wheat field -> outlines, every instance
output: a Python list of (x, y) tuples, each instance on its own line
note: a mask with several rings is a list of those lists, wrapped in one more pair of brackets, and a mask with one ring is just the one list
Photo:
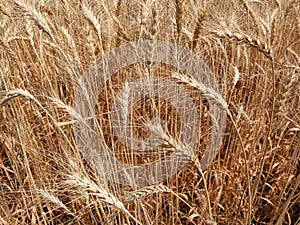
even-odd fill
[[(0, 6), (0, 224), (6, 225), (21, 224), (140, 224), (144, 225), (173, 224), (208, 224), (273, 224), (277, 225), (300, 224), (300, 0), (227, 0), (223, 1), (203, 0), (132, 0), (83, 0), (77, 1), (51, 0), (2, 0)], [(163, 62), (142, 62), (126, 66), (104, 81), (103, 88), (96, 94), (96, 104), (92, 105), (99, 139), (114, 155), (119, 161), (128, 164), (133, 163), (138, 165), (162, 160), (179, 148), (180, 124), (183, 120), (175, 106), (186, 103), (178, 96), (173, 98), (175, 105), (162, 98), (173, 93), (168, 81), (175, 83), (181, 91), (191, 98), (201, 123), (192, 137), (197, 143), (189, 154), (188, 162), (171, 176), (158, 182), (136, 187), (116, 182), (91, 165), (92, 159), (88, 159), (78, 147), (74, 128), (78, 123), (76, 116), (75, 97), (82, 79), (99, 58), (112, 50), (129, 43), (140, 43), (150, 39), (153, 43), (164, 41), (183, 47), (203, 60), (220, 86), (221, 96), (176, 68)], [(208, 99), (214, 99), (223, 108), (226, 115), (226, 125), (221, 146), (214, 150), (218, 153), (205, 170), (201, 169), (201, 159), (209, 142), (212, 120)], [(157, 132), (164, 141), (149, 154), (139, 151), (139, 145), (130, 138), (128, 145), (134, 146), (134, 151), (121, 142), (116, 133), (113, 114), (116, 98), (121, 103), (121, 117), (125, 115), (130, 134), (140, 140), (150, 138), (149, 130)], [(157, 87), (160, 98), (146, 97), (134, 102), (129, 95), (131, 84), (142, 78), (155, 82), (155, 76), (166, 83)], [(155, 123), (157, 117), (162, 119), (167, 135)], [(113, 66), (116, 62), (112, 59), (109, 63)]]

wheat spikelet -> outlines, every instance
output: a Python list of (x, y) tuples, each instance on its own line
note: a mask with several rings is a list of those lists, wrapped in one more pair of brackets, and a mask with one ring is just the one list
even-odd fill
[[(291, 97), (295, 95), (295, 93), (299, 92), (300, 82), (299, 84), (300, 78), (299, 70), (300, 72), (300, 67), (294, 66), (288, 66), (294, 69), (293, 70), (293, 71), (288, 74), (287, 75), (284, 80), (283, 83), (282, 89), (279, 93), (278, 97), (278, 101), (276, 103), (277, 106), (275, 114), (275, 119), (277, 126), (273, 126), (278, 128), (282, 127), (281, 123), (285, 121), (286, 117), (286, 108), (288, 108), (287, 102), (291, 99)], [(296, 58), (299, 64), (300, 64), (300, 56), (296, 55), (298, 54), (290, 48), (286, 49)]]
[[(130, 38), (128, 36), (127, 32), (126, 32), (124, 27), (121, 23), (120, 21), (116, 16), (116, 15), (112, 14), (108, 8), (102, 3), (101, 3), (104, 10), (105, 10), (106, 14), (110, 16), (113, 20), (114, 22), (117, 26), (117, 36), (118, 34), (117, 38), (119, 38), (119, 36), (123, 38), (124, 40), (129, 41), (130, 41)], [(117, 14), (118, 16), (120, 12), (119, 7), (121, 10), (120, 6), (121, 8), (121, 1), (119, 1), (117, 7), (117, 11), (116, 9)]]
[(121, 8), (122, 4), (122, 0), (118, 0), (117, 3), (116, 12), (115, 13), (117, 17), (120, 15)]
[(34, 33), (33, 28), (31, 22), (32, 24), (32, 21), (27, 19), (26, 20), (25, 26), (26, 32), (32, 45), (33, 41)]
[(253, 37), (249, 35), (241, 33), (233, 33), (229, 31), (214, 30), (214, 31), (210, 32), (220, 38), (226, 38), (232, 41), (247, 44), (245, 45), (251, 46), (257, 49), (263, 53), (264, 53), (265, 56), (270, 59), (273, 60), (273, 56), (271, 52), (271, 50), (268, 46), (267, 43), (259, 39), (260, 38)]
[(0, 92), (1, 101), (0, 102), (0, 106), (2, 106), (8, 102), (9, 101), (20, 96), (29, 97), (27, 98), (34, 99), (34, 98), (27, 90), (19, 89), (14, 89), (16, 90), (5, 92)]
[(80, 58), (78, 53), (77, 50), (74, 39), (72, 37), (68, 31), (65, 27), (62, 27), (61, 29), (63, 33), (66, 37), (67, 38), (68, 46), (70, 46), (72, 49), (73, 50), (76, 62), (76, 65), (80, 65)]
[(149, 4), (150, 2), (148, 1), (144, 2), (146, 3), (142, 2), (142, 6), (140, 18), (139, 23), (143, 26), (147, 24), (147, 17), (149, 16), (150, 6), (149, 8), (150, 4)]
[(299, 16), (296, 18), (297, 22), (296, 20), (297, 24), (297, 31), (299, 39), (300, 37), (300, 16)]
[[(120, 14), (122, 7), (122, 0), (118, 0), (115, 14), (116, 16), (117, 19), (120, 15)], [(121, 27), (120, 26), (117, 26), (117, 35), (116, 42), (116, 46), (119, 46), (120, 44), (120, 40), (119, 36), (122, 35), (122, 31), (123, 31)], [(118, 25), (118, 23), (116, 24)]]
[(291, 94), (292, 94), (296, 91), (299, 86), (300, 76), (295, 70), (288, 75), (286, 79), (286, 83), (283, 88), (283, 92), (281, 94), (279, 98), (277, 111), (276, 116), (281, 116), (284, 114), (286, 106), (286, 102)]
[(73, 124), (77, 122), (77, 121), (81, 121), (81, 122), (85, 123), (86, 126), (88, 126), (85, 122), (86, 119), (90, 119), (91, 118), (86, 118), (84, 119), (79, 113), (74, 110), (74, 108), (67, 105), (63, 102), (60, 100), (56, 98), (48, 97), (56, 107), (57, 107), (64, 110), (74, 118), (74, 120), (73, 121), (63, 122), (55, 123), (58, 127), (60, 126), (64, 126), (69, 124)]
[(129, 105), (130, 89), (128, 82), (125, 82), (124, 86), (124, 90), (122, 92), (118, 97), (117, 95), (117, 100), (120, 104), (117, 107), (118, 110), (121, 111), (121, 118), (118, 118), (121, 124), (118, 124), (125, 128), (127, 119), (129, 113), (128, 109)]

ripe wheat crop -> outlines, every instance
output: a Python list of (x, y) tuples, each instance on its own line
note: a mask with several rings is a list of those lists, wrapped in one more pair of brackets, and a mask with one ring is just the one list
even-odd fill
[[(156, 224), (225, 224), (300, 224), (300, 0), (268, 0), (264, 1), (234, 0), (217, 1), (209, 0), (145, 0), (141, 1), (109, 0), (54, 1), (9, 0), (0, 2), (0, 224), (6, 225), (21, 224)], [(158, 182), (151, 183), (151, 171), (136, 170), (134, 176), (142, 179), (144, 186), (133, 186), (117, 182), (118, 173), (109, 177), (94, 166), (99, 158), (87, 155), (79, 149), (89, 134), (97, 136), (103, 147), (113, 155), (117, 161), (127, 165), (141, 165), (171, 159), (174, 153), (186, 156), (186, 162), (181, 168)], [(111, 51), (125, 45), (137, 44), (170, 42), (198, 57), (206, 64), (200, 70), (214, 75), (214, 80), (204, 76), (204, 84), (198, 76), (193, 77), (173, 65), (159, 61), (138, 61), (146, 52), (135, 55), (131, 50), (121, 59), (134, 62), (114, 72), (111, 76), (106, 75), (121, 64), (111, 53), (102, 67), (92, 67)], [(81, 83), (88, 73), (95, 81), (93, 85), (101, 88), (98, 93), (78, 92)], [(211, 158), (205, 154), (205, 150), (210, 144), (209, 135), (214, 132), (223, 135), (222, 143), (214, 149)], [(226, 127), (210, 128), (218, 119), (211, 114), (212, 104), (218, 107), (226, 116)], [(181, 123), (189, 120), (180, 116), (180, 112), (197, 117), (198, 124), (188, 123), (186, 127), (191, 134), (180, 139)], [(77, 110), (75, 98), (86, 97), (88, 93), (95, 102), (87, 102), (82, 112)], [(93, 130), (78, 137), (75, 129), (93, 124)], [(142, 87), (152, 86), (156, 97), (150, 96)], [(207, 85), (211, 82), (219, 83), (219, 92)], [(88, 144), (89, 151), (97, 154), (98, 149)], [(194, 145), (186, 146), (184, 140), (196, 141)], [(193, 67), (189, 61), (182, 61), (183, 65)], [(98, 168), (108, 168), (104, 161)], [(204, 160), (211, 162), (202, 169)]]

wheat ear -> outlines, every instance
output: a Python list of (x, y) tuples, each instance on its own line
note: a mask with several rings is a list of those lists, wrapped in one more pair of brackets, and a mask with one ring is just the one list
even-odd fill
[(102, 49), (103, 51), (103, 47), (101, 33), (101, 26), (99, 21), (95, 15), (94, 15), (93, 11), (90, 6), (88, 6), (83, 3), (82, 8), (82, 12), (83, 14), (86, 18), (91, 24), (96, 32), (98, 39), (101, 51)]
[[(150, 129), (156, 133), (160, 134), (161, 138), (163, 138), (164, 142), (163, 141), (164, 145), (169, 146), (175, 150), (173, 151), (175, 151), (180, 154), (184, 154), (185, 156), (189, 157), (190, 161), (193, 163), (200, 173), (203, 179), (204, 186), (205, 188), (206, 198), (208, 205), (208, 209), (210, 217), (210, 222), (214, 222), (212, 219), (212, 212), (210, 203), (210, 199), (207, 187), (207, 184), (202, 170), (200, 161), (194, 151), (186, 146), (182, 143), (174, 138), (170, 135), (165, 133), (162, 128), (161, 126), (155, 126), (155, 125)], [(160, 192), (166, 192), (169, 190), (165, 190), (166, 186), (155, 186), (153, 187), (151, 186), (137, 193), (138, 197), (142, 196), (147, 195), (150, 193), (154, 193), (155, 191)], [(129, 198), (133, 196), (131, 195), (128, 196), (126, 197)], [(175, 193), (171, 191), (173, 194)]]
[(59, 207), (65, 210), (68, 214), (73, 216), (74, 218), (75, 216), (68, 208), (65, 204), (63, 204), (58, 197), (52, 194), (51, 194), (46, 190), (41, 189), (37, 189), (37, 192), (45, 198), (45, 199)]
[(181, 32), (182, 31), (183, 23), (183, 15), (184, 11), (183, 2), (185, 0), (175, 0), (176, 13), (175, 17), (176, 15), (176, 22), (178, 37), (179, 40)]
[(194, 30), (193, 35), (191, 47), (192, 51), (193, 50), (196, 48), (198, 39), (200, 38), (201, 33), (203, 26), (204, 23), (207, 18), (208, 14), (207, 10), (205, 10), (207, 9), (203, 10), (198, 13), (198, 17), (196, 26)]
[(67, 24), (70, 24), (71, 22), (71, 15), (69, 1), (65, 0), (61, 0), (63, 1), (61, 3), (64, 10), (63, 10), (65, 14), (65, 18), (64, 18)]
[(97, 184), (87, 177), (81, 177), (80, 175), (76, 174), (69, 174), (71, 175), (66, 175), (66, 177), (65, 184), (72, 187), (72, 188), (76, 188), (81, 194), (83, 192), (91, 196), (95, 196), (98, 200), (115, 208), (123, 212), (135, 221), (137, 224), (142, 225), (142, 223), (137, 220), (125, 207), (125, 206), (116, 196), (111, 193), (105, 185), (101, 185)]
[(18, 56), (16, 54), (11, 48), (6, 40), (0, 39), (0, 45), (2, 48), (8, 55), (11, 59), (13, 63), (17, 65), (19, 64), (18, 61), (19, 63)]
[(182, 82), (203, 92), (204, 96), (211, 100), (227, 112), (229, 112), (227, 104), (223, 97), (212, 88), (205, 85), (198, 81), (194, 78), (181, 73), (172, 73), (172, 77), (177, 79), (181, 82)]
[(124, 201), (127, 202), (135, 201), (139, 199), (145, 198), (153, 194), (161, 193), (166, 192), (164, 193), (168, 193), (172, 191), (166, 186), (162, 184), (156, 184), (158, 185), (153, 185), (139, 189), (140, 190), (133, 191), (129, 193), (125, 196), (124, 197)]
[(260, 40), (260, 39), (246, 34), (240, 33), (233, 33), (229, 31), (214, 30), (214, 31), (210, 32), (214, 35), (215, 35), (220, 38), (225, 38), (230, 40), (231, 41), (243, 43), (249, 46), (253, 47), (257, 49), (265, 55), (265, 56), (273, 61), (273, 56), (271, 50), (265, 41)]
[(249, 13), (252, 18), (255, 25), (256, 30), (258, 31), (260, 29), (259, 24), (258, 20), (259, 22), (259, 20), (253, 9), (249, 6), (247, 0), (241, 0), (242, 4), (246, 9)]

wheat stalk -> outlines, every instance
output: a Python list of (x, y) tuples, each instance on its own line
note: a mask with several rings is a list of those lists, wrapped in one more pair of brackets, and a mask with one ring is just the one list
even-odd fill
[(0, 223), (3, 225), (8, 225), (8, 222), (6, 221), (0, 216)]

